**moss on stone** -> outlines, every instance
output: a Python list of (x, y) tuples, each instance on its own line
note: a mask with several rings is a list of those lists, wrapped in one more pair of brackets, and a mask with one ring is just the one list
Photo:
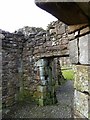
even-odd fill
[(29, 92), (31, 91), (27, 90), (23, 89), (25, 90), (19, 92), (17, 96), (17, 101), (23, 101), (28, 100), (29, 101), (33, 101), (32, 95), (33, 94)]

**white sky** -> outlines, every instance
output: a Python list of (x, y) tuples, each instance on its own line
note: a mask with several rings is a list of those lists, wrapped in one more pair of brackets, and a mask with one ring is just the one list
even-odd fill
[(16, 30), (25, 26), (36, 27), (43, 27), (45, 29), (48, 24), (53, 21), (58, 20), (50, 14), (41, 9), (35, 5), (34, 0), (0, 0), (0, 29), (8, 31), (13, 32)]

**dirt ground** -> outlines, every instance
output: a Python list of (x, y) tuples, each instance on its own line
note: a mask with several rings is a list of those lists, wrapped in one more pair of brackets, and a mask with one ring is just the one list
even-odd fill
[(12, 111), (5, 116), (3, 117), (8, 118), (17, 118), (17, 119), (18, 120), (18, 118), (69, 118), (73, 118), (73, 98), (74, 94), (73, 81), (67, 81), (64, 85), (58, 88), (56, 93), (57, 95), (57, 97), (58, 103), (54, 105), (50, 105), (44, 106), (42, 107), (37, 105), (33, 102), (29, 102), (27, 101), (23, 103), (16, 104), (13, 108)]

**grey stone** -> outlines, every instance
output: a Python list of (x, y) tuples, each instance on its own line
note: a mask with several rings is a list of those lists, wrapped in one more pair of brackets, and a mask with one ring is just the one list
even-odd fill
[(41, 59), (37, 61), (36, 64), (37, 66), (42, 67), (46, 64), (46, 61), (43, 59)]
[(81, 114), (87, 118), (89, 117), (89, 105), (88, 107), (90, 100), (89, 98), (88, 100), (89, 96), (76, 90), (75, 89), (74, 98), (74, 107), (75, 111), (79, 111), (80, 113)]
[(77, 43), (78, 45), (77, 40), (76, 38), (75, 40), (69, 41), (69, 52), (71, 63), (75, 64), (78, 63), (78, 47)]
[(6, 37), (4, 35), (0, 33), (0, 39), (4, 39)]
[(89, 86), (90, 88), (89, 83), (90, 79), (89, 81), (90, 77), (89, 79), (90, 75), (90, 71), (89, 73), (90, 69), (90, 66), (80, 65), (76, 65), (75, 75), (74, 88), (78, 90), (79, 91), (83, 92), (87, 92), (89, 95), (90, 93), (89, 89), (90, 91)]
[(68, 39), (71, 40), (75, 39), (74, 33), (70, 34), (68, 34)]
[(80, 50), (79, 62), (82, 64), (90, 64), (90, 34), (83, 36), (79, 38), (79, 52)]

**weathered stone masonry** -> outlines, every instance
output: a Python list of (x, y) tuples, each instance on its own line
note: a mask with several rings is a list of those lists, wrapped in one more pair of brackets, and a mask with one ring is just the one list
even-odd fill
[(81, 28), (80, 26), (78, 27), (73, 26), (72, 29), (69, 30), (69, 35), (68, 35), (70, 40), (69, 43), (70, 55), (71, 61), (75, 66), (75, 79), (74, 86), (75, 90), (74, 97), (75, 113), (77, 110), (78, 112), (83, 119), (83, 117), (90, 118), (90, 57), (89, 59), (90, 55), (90, 50), (89, 52), (90, 48), (89, 49), (90, 42), (89, 44), (90, 40), (90, 26), (85, 24), (86, 25), (81, 25)]
[(16, 97), (19, 91), (20, 84), (19, 77), (19, 70), (20, 62), (22, 61), (19, 61), (21, 56), (22, 48), (22, 42), (24, 37), (23, 35), (8, 33), (10, 32), (0, 31), (0, 40), (2, 43), (2, 50), (0, 51), (2, 55), (2, 107), (5, 108), (9, 106), (12, 106), (16, 101)]
[(68, 40), (67, 35), (67, 26), (61, 22), (57, 21), (58, 22), (52, 22), (48, 27), (47, 31), (46, 31), (41, 28), (30, 27), (26, 27), (22, 29), (20, 29), (14, 33), (4, 32), (6, 31), (1, 31), (0, 35), (2, 43), (2, 94), (2, 100), (3, 108), (7, 108), (11, 106), (15, 103), (16, 103), (19, 98), (20, 100), (20, 95), (22, 95), (21, 101), (22, 100), (28, 96), (29, 96), (30, 101), (32, 98), (36, 100), (39, 105), (42, 105), (53, 104), (57, 102), (56, 97), (55, 91), (57, 86), (62, 84), (65, 81), (62, 75), (60, 65), (61, 58), (59, 57), (65, 57), (69, 58)]
[[(20, 31), (25, 34), (27, 35), (28, 39), (25, 43), (24, 45), (23, 52), (23, 83), (25, 92), (28, 91), (29, 91), (30, 95), (36, 99), (40, 105), (50, 104), (54, 103), (54, 101), (50, 102), (51, 98), (52, 100), (52, 95), (49, 94), (55, 94), (55, 89), (59, 82), (59, 84), (62, 84), (63, 82), (63, 78), (61, 74), (59, 59), (61, 57), (67, 56), (67, 58), (69, 54), (68, 47), (68, 41), (66, 31), (66, 26), (61, 23), (62, 22), (56, 21), (58, 22), (53, 22), (48, 26), (48, 30), (46, 31), (42, 29), (38, 28), (31, 28), (27, 27), (23, 29), (19, 30)], [(58, 30), (60, 26), (62, 33), (59, 34)], [(66, 38), (65, 42), (63, 41), (62, 43), (62, 39), (65, 39)], [(47, 103), (47, 99), (49, 99), (48, 101)], [(54, 77), (53, 75), (54, 72)], [(39, 86), (38, 88), (36, 87)], [(53, 91), (54, 93), (51, 92)], [(46, 97), (49, 96), (48, 98)], [(57, 25), (58, 23), (58, 27)], [(26, 30), (26, 34), (25, 32)], [(28, 34), (29, 32), (29, 36)], [(49, 89), (51, 90), (48, 90)]]
[[(26, 27), (17, 31), (16, 33), (10, 33), (3, 31), (1, 31), (0, 36), (2, 43), (2, 53), (1, 51), (2, 57), (2, 98), (3, 108), (7, 108), (11, 106), (15, 103), (17, 102), (19, 96), (22, 94), (23, 96), (22, 100), (28, 96), (30, 100), (32, 99), (36, 101), (41, 106), (49, 104), (53, 104), (57, 102), (56, 97), (55, 91), (57, 86), (62, 84), (64, 81), (64, 79), (61, 72), (60, 64), (64, 58), (69, 58), (69, 54), (70, 54), (71, 61), (73, 65), (74, 63), (75, 76), (74, 89), (75, 87), (74, 100), (74, 113), (79, 114), (81, 118), (85, 117), (89, 118), (90, 116), (90, 92), (89, 88), (90, 83), (89, 78), (90, 69), (89, 50), (89, 41), (90, 28), (86, 24), (80, 27), (75, 27), (75, 29), (70, 29), (70, 31), (67, 30), (67, 26), (58, 21), (54, 22), (52, 22), (48, 27), (47, 31), (43, 30), (42, 28)], [(69, 43), (69, 48), (68, 45), (68, 41)]]

